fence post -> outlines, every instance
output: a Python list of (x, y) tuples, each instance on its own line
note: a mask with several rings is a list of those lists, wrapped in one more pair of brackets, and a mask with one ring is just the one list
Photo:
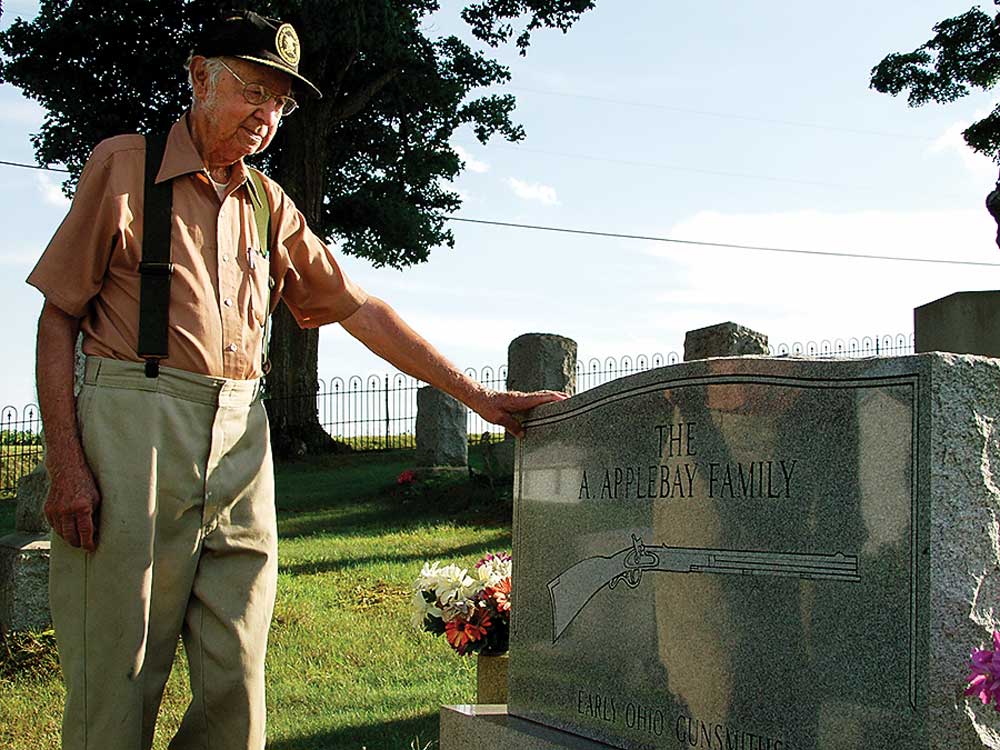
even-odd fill
[(390, 447), (390, 415), (389, 411), (390, 407), (389, 384), (389, 376), (387, 372), (384, 379), (385, 393), (384, 405), (385, 403), (385, 442), (386, 448)]

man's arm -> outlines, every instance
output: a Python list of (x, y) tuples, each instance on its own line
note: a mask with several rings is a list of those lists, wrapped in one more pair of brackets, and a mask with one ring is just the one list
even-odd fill
[(387, 303), (375, 297), (369, 297), (364, 304), (341, 324), (348, 332), (376, 354), (403, 371), (455, 397), (489, 421), (502, 426), (517, 436), (523, 436), (523, 428), (513, 415), (547, 402), (566, 398), (566, 394), (553, 391), (538, 391), (531, 393), (499, 392), (488, 389), (465, 375), (401, 319)]
[(38, 396), (46, 443), (46, 465), (52, 484), (43, 510), (54, 531), (71, 545), (92, 551), (96, 549), (96, 512), (101, 500), (94, 478), (85, 458), (78, 429), (73, 391), (75, 364), (75, 347), (80, 321), (46, 301), (39, 321), (36, 358), (36, 373)]

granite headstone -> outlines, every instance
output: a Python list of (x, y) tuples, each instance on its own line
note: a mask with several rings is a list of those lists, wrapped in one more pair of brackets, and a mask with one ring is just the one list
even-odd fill
[(22, 477), (18, 483), (15, 517), (15, 533), (0, 537), (0, 631), (43, 630), (51, 625), (51, 616), (48, 601), (48, 577), (50, 552), (49, 527), (43, 508), (49, 487), (49, 478), (43, 461), (29, 474)]
[(712, 357), (762, 355), (768, 354), (768, 336), (733, 322), (726, 322), (686, 332), (684, 343), (684, 362)]
[(21, 477), (18, 481), (16, 497), (15, 522), (16, 532), (48, 534), (50, 526), (43, 510), (48, 493), (50, 482), (44, 461), (42, 461), (29, 473)]
[[(576, 390), (577, 344), (575, 340), (555, 334), (539, 333), (527, 333), (514, 338), (508, 346), (508, 370), (505, 388), (515, 391), (555, 390), (572, 395)], [(504, 440), (493, 447), (497, 476), (510, 481), (514, 467), (514, 436), (505, 431)]]
[[(840, 362), (753, 358), (703, 360), (640, 373), (533, 411), (518, 449), (515, 494), (513, 611), (507, 727), (521, 726), (526, 747), (606, 746), (634, 750), (693, 747), (716, 750), (859, 750), (863, 748), (1000, 748), (997, 713), (961, 696), (969, 651), (988, 642), (1000, 614), (1000, 545), (998, 539), (1000, 451), (1000, 361), (971, 356), (930, 354), (909, 357)], [(442, 712), (442, 744), (448, 727), (469, 727), (459, 710)], [(545, 745), (530, 728), (541, 724), (562, 738)]]
[(424, 386), (417, 391), (417, 412), (415, 428), (416, 450), (415, 461), (419, 467), (464, 469), (468, 463), (467, 407), (451, 396), (431, 386)]
[(967, 291), (954, 293), (918, 307), (914, 309), (914, 344), (916, 352), (944, 351), (948, 352), (976, 354), (993, 357), (1000, 357), (1000, 291)]

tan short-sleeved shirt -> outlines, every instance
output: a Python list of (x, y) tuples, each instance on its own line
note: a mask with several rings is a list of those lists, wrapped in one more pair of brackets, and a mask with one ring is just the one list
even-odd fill
[[(270, 296), (271, 309), (283, 299), (301, 327), (313, 327), (347, 318), (366, 300), (366, 294), (346, 277), (323, 242), (310, 231), (302, 214), (274, 181), (263, 179), (271, 211), (271, 237), (269, 257), (261, 254), (251, 195), (255, 188), (242, 161), (234, 165), (229, 185), (221, 199), (210, 180), (189, 133), (186, 115), (172, 127), (156, 182), (173, 179), (171, 254), (173, 268), (166, 366), (218, 377), (247, 379), (261, 376), (261, 351), (268, 296), (268, 273), (275, 283)], [(124, 135), (100, 142), (85, 165), (69, 212), (27, 280), (64, 312), (80, 319), (85, 354), (139, 362), (137, 352), (142, 244), (145, 138), (139, 135)]]

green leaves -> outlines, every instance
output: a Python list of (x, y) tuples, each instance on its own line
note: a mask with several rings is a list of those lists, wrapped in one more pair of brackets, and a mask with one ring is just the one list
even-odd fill
[[(930, 101), (947, 103), (967, 95), (972, 87), (984, 90), (992, 89), (1000, 78), (1000, 14), (991, 19), (986, 13), (975, 7), (964, 14), (940, 22), (933, 28), (935, 36), (910, 53), (892, 53), (872, 69), (871, 87), (881, 92), (897, 95), (907, 90), (909, 106), (920, 106)], [(990, 116), (976, 123), (964, 132), (964, 136), (971, 147), (1000, 161), (1000, 118), (995, 110)]]
[(527, 18), (524, 28), (517, 37), (516, 43), (521, 55), (525, 55), (530, 42), (531, 33), (544, 27), (557, 28), (565, 33), (585, 11), (594, 7), (594, 0), (484, 0), (469, 6), (462, 11), (462, 17), (470, 26), (474, 35), (493, 48), (508, 42), (515, 33), (513, 21)]
[[(509, 83), (509, 70), (454, 36), (433, 38), (428, 16), (439, 9), (437, 0), (277, 0), (260, 5), (260, 12), (289, 20), (297, 26), (303, 45), (302, 71), (324, 92), (323, 100), (309, 101), (285, 123), (271, 147), (258, 161), (295, 199), (318, 235), (339, 238), (343, 251), (370, 259), (374, 264), (400, 267), (426, 260), (432, 247), (455, 244), (443, 217), (461, 207), (459, 196), (444, 186), (460, 173), (460, 161), (449, 143), (458, 128), (469, 125), (482, 144), (497, 136), (513, 142), (525, 137), (523, 129), (513, 121), (514, 97), (507, 95), (474, 96), (477, 90)], [(187, 107), (189, 99), (184, 65), (194, 35), (205, 22), (232, 6), (227, 0), (121, 0), (110, 5), (102, 0), (43, 0), (38, 17), (30, 22), (18, 21), (0, 35), (0, 80), (15, 85), (48, 111), (33, 140), (40, 163), (64, 163), (72, 173), (64, 188), (70, 192), (93, 146), (101, 139), (124, 132), (149, 132), (167, 128)], [(524, 24), (517, 43), (523, 55), (531, 32), (547, 26), (565, 31), (594, 3), (590, 0), (485, 0), (461, 11), (474, 36), (495, 47), (512, 39), (515, 20)]]

